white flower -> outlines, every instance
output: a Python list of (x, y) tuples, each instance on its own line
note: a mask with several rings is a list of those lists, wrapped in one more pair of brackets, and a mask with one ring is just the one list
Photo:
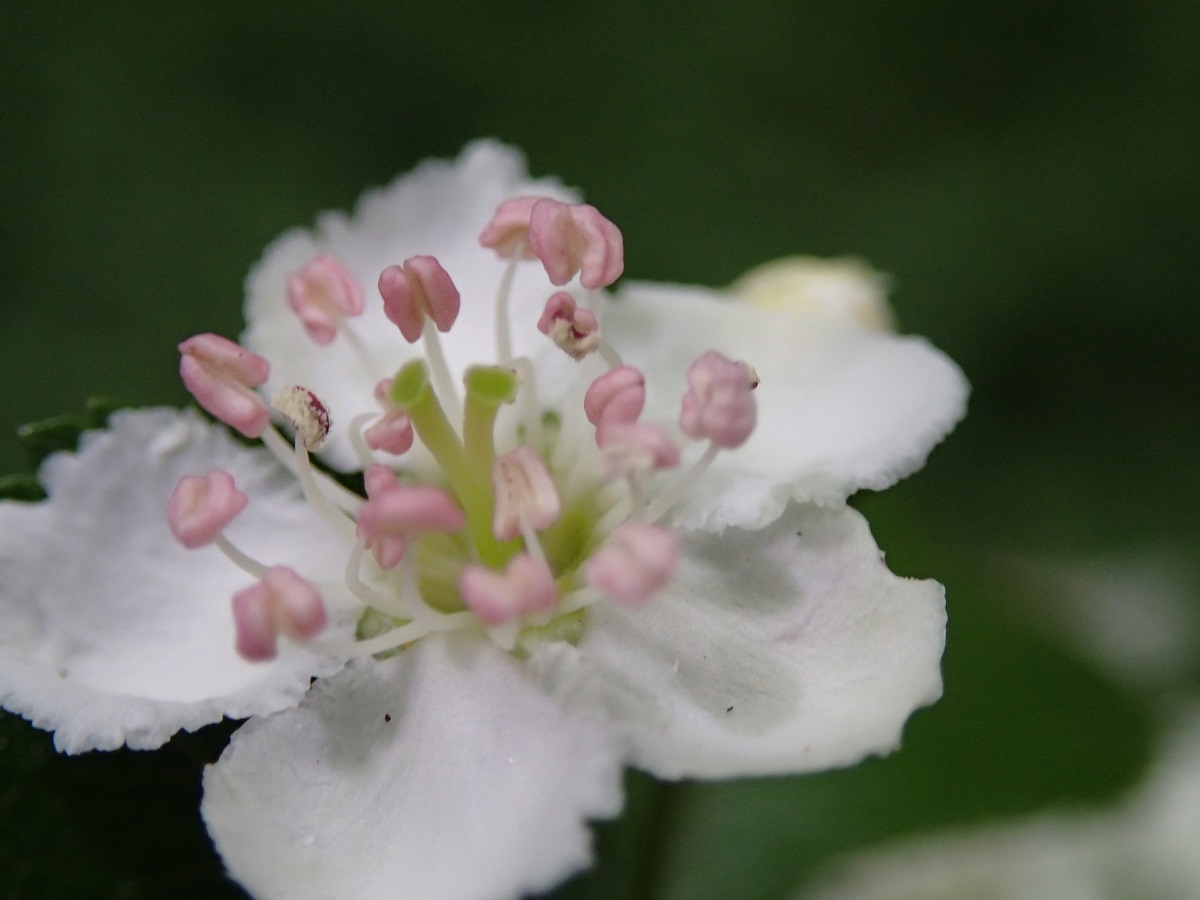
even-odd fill
[(1126, 898), (1157, 898), (1183, 900), (1200, 896), (1200, 859), (1195, 852), (1200, 844), (1200, 720), (1194, 714), (1178, 728), (1145, 783), (1119, 809), (1104, 813), (1048, 813), (1028, 820), (907, 841), (882, 850), (869, 851), (841, 861), (797, 896), (807, 900), (971, 900), (983, 897), (999, 900), (1122, 900)]
[[(480, 142), (453, 163), (431, 163), (362, 201), (353, 217), (332, 214), (275, 242), (249, 277), (245, 348), (205, 335), (183, 344), (185, 379), (203, 404), (266, 446), (247, 448), (190, 412), (128, 411), (41, 470), (47, 503), (0, 505), (0, 697), (6, 707), (53, 731), (60, 750), (153, 745), (224, 716), (251, 717), (204, 779), (203, 817), (232, 875), (258, 897), (510, 897), (547, 888), (590, 861), (589, 821), (619, 812), (621, 767), (629, 762), (667, 779), (800, 772), (842, 765), (895, 748), (909, 713), (939, 697), (944, 611), (941, 585), (892, 576), (861, 517), (843, 502), (857, 488), (883, 488), (914, 470), (963, 413), (967, 387), (957, 368), (923, 341), (802, 312), (773, 312), (705, 289), (632, 284), (611, 298), (597, 290), (620, 274), (620, 232), (555, 182), (529, 182), (514, 150)], [(366, 468), (367, 502), (310, 467), (310, 448), (342, 471)], [(269, 427), (253, 386), (280, 400), (300, 436), (293, 450)], [(176, 481), (217, 469), (232, 474), (187, 480), (172, 498), (172, 524), (197, 550), (174, 543), (163, 513)], [(425, 364), (392, 323), (421, 338)], [(477, 239), (499, 206), (487, 246)], [(571, 295), (545, 303), (564, 280)]]

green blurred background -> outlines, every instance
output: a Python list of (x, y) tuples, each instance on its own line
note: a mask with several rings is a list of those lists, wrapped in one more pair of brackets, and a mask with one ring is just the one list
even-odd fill
[[(454, 155), (471, 137), (495, 136), (525, 148), (533, 171), (577, 185), (625, 231), (629, 277), (722, 285), (753, 265), (782, 254), (857, 255), (892, 275), (901, 329), (927, 335), (961, 364), (975, 386), (969, 418), (917, 476), (884, 494), (859, 498), (894, 571), (944, 580), (951, 610), (944, 701), (913, 718), (902, 753), (843, 773), (732, 784), (663, 786), (632, 775), (627, 816), (600, 829), (600, 866), (555, 895), (574, 898), (783, 898), (831, 855), (905, 833), (990, 820), (1051, 806), (1102, 807), (1135, 782), (1154, 748), (1163, 696), (1117, 679), (1046, 625), (1059, 588), (1030, 574), (1026, 561), (1082, 563), (1165, 543), (1194, 576), (1200, 527), (1200, 394), (1196, 259), (1200, 202), (1200, 6), (1191, 1), (911, 2), (455, 3), (4, 4), (0, 26), (0, 472), (29, 471), (14, 429), (104, 393), (141, 404), (184, 402), (174, 344), (197, 331), (239, 332), (242, 277), (270, 238), (434, 155)], [(178, 738), (162, 752), (55, 757), (46, 736), (9, 717), (0, 722), (0, 897), (232, 897), (197, 818), (198, 775), (229, 729)], [(1185, 666), (1168, 691), (1189, 692), (1196, 667)]]

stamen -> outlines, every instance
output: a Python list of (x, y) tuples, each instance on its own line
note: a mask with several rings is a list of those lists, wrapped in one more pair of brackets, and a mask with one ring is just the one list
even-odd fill
[(262, 578), (270, 567), (246, 554), (239, 549), (222, 534), (218, 534), (213, 543), (228, 559), (243, 571), (255, 578)]
[(682, 431), (690, 437), (708, 439), (721, 448), (732, 449), (739, 447), (748, 439), (756, 424), (756, 403), (752, 393), (759, 383), (755, 370), (745, 363), (729, 360), (714, 349), (704, 353), (692, 363), (687, 374), (689, 389), (683, 399), (679, 423)]
[(383, 375), (383, 371), (373, 355), (355, 329), (347, 320), (341, 320), (338, 331), (359, 361), (368, 378), (378, 381)]
[(436, 390), (444, 404), (448, 405), (455, 421), (459, 414), (459, 401), (437, 332), (448, 332), (459, 314), (461, 302), (458, 290), (447, 272), (434, 256), (414, 256), (405, 261), (402, 266), (393, 265), (384, 269), (379, 278), (378, 287), (384, 302), (385, 315), (400, 329), (405, 339), (412, 343), (422, 338)]
[(594, 313), (589, 309), (578, 307), (573, 296), (564, 290), (553, 294), (547, 301), (537, 324), (537, 329), (552, 339), (556, 345), (574, 359), (582, 359), (596, 350), (600, 342), (599, 324)]
[(513, 356), (509, 310), (511, 290), (517, 264), (522, 260), (530, 260), (537, 258), (528, 243), (529, 223), (532, 209), (541, 197), (518, 197), (506, 201), (500, 205), (479, 237), (480, 245), (495, 251), (499, 257), (509, 260), (499, 284), (494, 305), (494, 322), (497, 360), (500, 365), (511, 365)]
[(669, 582), (677, 566), (680, 554), (679, 540), (673, 532), (640, 522), (631, 522), (617, 528), (608, 541), (586, 564), (585, 574), (588, 584), (602, 591), (616, 602), (628, 606), (641, 606)]
[[(354, 515), (363, 503), (363, 499), (323, 473), (310, 468), (309, 474), (314, 485), (319, 485), (321, 493), (339, 510), (349, 515)], [(294, 447), (283, 439), (274, 428), (266, 428), (260, 436), (264, 445), (281, 464), (298, 479), (302, 477)]]
[(452, 422), (459, 422), (461, 415), (461, 402), (442, 347), (440, 339), (432, 321), (427, 319), (423, 331), (423, 343), (434, 387), (446, 408)]
[(601, 338), (598, 343), (596, 348), (599, 353), (611, 370), (622, 366), (623, 362), (616, 350), (605, 340)]
[(596, 440), (612, 473), (622, 475), (637, 475), (648, 474), (661, 469), (674, 468), (680, 463), (680, 451), (662, 427), (648, 423), (630, 423), (616, 422), (597, 429)]
[[(322, 492), (318, 486), (308, 452), (310, 447), (318, 447), (328, 433), (330, 420), (326, 407), (310, 390), (297, 386), (286, 386), (273, 397), (273, 407), (289, 420), (295, 430), (294, 449), (291, 454), (294, 461), (293, 470), (300, 482), (305, 498), (314, 511), (334, 529), (345, 536), (354, 537), (354, 525)], [(264, 442), (271, 446), (273, 440), (280, 440), (270, 428), (264, 431)]]
[(520, 383), (518, 398), (520, 402), (520, 425), (523, 430), (525, 442), (539, 449), (544, 449), (545, 439), (542, 414), (538, 396), (536, 373), (530, 358), (522, 356), (512, 361), (511, 365), (516, 372)]
[(212, 470), (204, 476), (185, 476), (181, 478), (168, 501), (167, 512), (168, 522), (174, 536), (185, 548), (192, 549), (214, 544), (229, 560), (253, 577), (261, 578), (269, 567), (239, 550), (224, 536), (223, 531), (247, 505), (248, 497), (237, 488), (232, 475), (224, 470)]
[(710, 466), (721, 448), (714, 442), (710, 442), (702, 456), (648, 505), (642, 517), (643, 522), (650, 523), (658, 521), (680, 500)]
[(366, 424), (377, 417), (371, 413), (361, 413), (352, 419), (347, 433), (355, 454), (364, 470), (377, 462), (364, 438), (363, 428)]
[(467, 523), (464, 514), (445, 491), (432, 487), (401, 485), (389, 468), (377, 465), (370, 468), (365, 478), (369, 499), (359, 512), (356, 534), (374, 554), (377, 564), (386, 571), (398, 565), (404, 556), (407, 542), (423, 533), (434, 531), (457, 532)]
[(287, 303), (297, 315), (311, 338), (320, 345), (327, 345), (333, 341), (345, 317), (358, 316), (363, 312), (363, 292), (356, 278), (340, 260), (328, 253), (321, 253), (287, 278)]
[(548, 527), (557, 520), (561, 512), (561, 502), (554, 482), (541, 457), (531, 447), (523, 445), (512, 452), (496, 459), (492, 474), (495, 497), (495, 510), (493, 522), (493, 532), (499, 540), (511, 540), (521, 535), (524, 530), (540, 530)]
[(619, 366), (599, 377), (589, 386), (584, 398), (584, 410), (588, 420), (599, 429), (610, 424), (631, 424), (637, 421), (644, 408), (646, 396), (644, 374), (633, 366)]
[(502, 366), (511, 364), (513, 354), (511, 332), (511, 320), (509, 310), (512, 284), (520, 257), (514, 256), (507, 264), (498, 287), (494, 304), (494, 323), (497, 360)]
[(359, 641), (341, 642), (314, 640), (305, 644), (306, 648), (336, 658), (351, 659), (372, 656), (412, 643), (438, 631), (453, 631), (477, 625), (479, 621), (469, 612), (463, 612), (445, 615), (435, 628), (428, 623), (412, 622), (372, 638)]
[(405, 411), (394, 405), (389, 398), (391, 379), (384, 379), (377, 383), (374, 394), (376, 400), (384, 411), (382, 418), (363, 433), (366, 445), (370, 449), (389, 453), (393, 455), (401, 455), (410, 449), (414, 439), (414, 434), (410, 418)]
[(348, 558), (344, 574), (345, 585), (352, 595), (366, 606), (377, 609), (396, 618), (408, 618), (406, 609), (394, 598), (364, 583), (361, 578), (361, 568), (365, 547), (365, 540), (360, 538), (355, 544)]
[(593, 291), (611, 285), (623, 273), (623, 241), (619, 229), (589, 204), (567, 204), (546, 198), (534, 203), (530, 213), (528, 241), (533, 251), (542, 262), (552, 283), (559, 286), (567, 284), (578, 272), (582, 286)]
[(479, 236), (479, 242), (482, 246), (493, 250), (502, 258), (513, 260), (530, 260), (536, 257), (528, 242), (531, 213), (534, 205), (544, 198), (525, 196), (510, 199), (502, 203)]
[(269, 569), (259, 583), (234, 595), (232, 602), (237, 638), (236, 651), (248, 661), (263, 661), (273, 659), (277, 653), (277, 638), (281, 633), (297, 640), (309, 640), (326, 628), (327, 618), (323, 599), (313, 587), (290, 568), (278, 566)]
[(167, 504), (167, 519), (173, 535), (185, 548), (194, 549), (214, 543), (224, 528), (243, 511), (248, 502), (248, 497), (236, 487), (233, 476), (227, 471), (215, 469), (202, 476), (185, 476), (179, 480)]
[(251, 389), (265, 382), (269, 376), (270, 367), (265, 359), (218, 335), (206, 333), (191, 337), (177, 346), (181, 353), (180, 374), (185, 386), (202, 408), (218, 419), (249, 438), (258, 438), (266, 428), (269, 418), (269, 408), (261, 396)]
[(331, 421), (327, 408), (311, 390), (295, 385), (288, 385), (278, 391), (272, 399), (272, 407), (287, 419), (295, 431), (297, 441), (302, 442), (306, 449), (314, 451), (322, 444), (330, 429)]
[(459, 590), (468, 607), (487, 625), (500, 626), (531, 614), (552, 612), (557, 601), (557, 593), (551, 572), (545, 565), (527, 554), (521, 554), (511, 558), (503, 574), (478, 565), (467, 565), (459, 578)]
[(379, 278), (378, 287), (384, 302), (384, 313), (401, 331), (406, 340), (414, 344), (421, 336), (426, 319), (432, 319), (439, 331), (447, 332), (457, 318), (460, 307), (460, 295), (450, 276), (434, 256), (413, 256), (399, 266), (393, 265), (384, 269)]

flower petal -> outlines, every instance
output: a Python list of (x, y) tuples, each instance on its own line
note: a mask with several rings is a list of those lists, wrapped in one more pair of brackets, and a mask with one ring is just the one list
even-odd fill
[(479, 636), (430, 637), (386, 662), (367, 660), (316, 686), (299, 709), (248, 722), (234, 737), (219, 761), (205, 771), (202, 816), (233, 877), (262, 899), (435, 897), (444, 900), (512, 897), (546, 889), (591, 860), (587, 819), (614, 816), (621, 806), (620, 759), (602, 719), (565, 713), (524, 678), (518, 664)]
[(662, 777), (719, 777), (818, 770), (856, 762), (867, 755), (894, 750), (910, 712), (939, 698), (945, 622), (943, 588), (935, 582), (897, 578), (887, 569), (863, 519), (856, 511), (805, 506), (794, 508), (766, 532), (728, 532), (720, 537), (696, 533), (686, 540), (677, 576), (652, 602), (636, 610), (603, 603), (589, 608), (588, 625), (574, 667), (534, 655), (543, 685), (570, 706), (578, 689), (580, 703), (601, 701), (632, 743), (634, 763)]
[[(300, 384), (315, 392), (331, 410), (335, 429), (321, 453), (335, 465), (349, 469), (360, 468), (344, 429), (337, 428), (362, 412), (377, 412), (372, 392), (379, 379), (390, 375), (415, 352), (386, 318), (375, 286), (381, 270), (415, 255), (434, 255), (454, 280), (463, 300), (459, 319), (442, 341), (452, 371), (495, 360), (493, 304), (507, 262), (479, 245), (479, 235), (502, 201), (518, 195), (548, 195), (568, 202), (578, 198), (554, 179), (529, 180), (520, 151), (488, 140), (470, 144), (455, 161), (429, 160), (387, 187), (363, 195), (352, 215), (329, 211), (318, 218), (315, 230), (293, 230), (272, 243), (247, 278), (246, 327), (240, 342), (272, 362), (271, 378), (262, 389), (268, 397), (285, 384)], [(349, 323), (381, 366), (381, 371), (369, 372), (343, 339), (321, 348), (314, 344), (286, 303), (286, 278), (320, 252), (333, 253), (367, 286), (366, 312)], [(524, 265), (518, 268), (511, 301), (515, 353), (542, 357), (557, 371), (570, 372), (569, 361), (535, 329), (546, 298), (554, 289), (540, 266)]]
[(328, 557), (329, 534), (307, 510), (294, 483), (265, 452), (247, 449), (194, 413), (160, 409), (115, 413), (107, 431), (86, 433), (77, 454), (59, 454), (48, 460), (39, 473), (50, 498), (41, 504), (0, 503), (0, 703), (55, 734), (55, 747), (69, 753), (127, 745), (138, 750), (158, 747), (180, 729), (192, 730), (226, 716), (243, 717), (296, 705), (313, 676), (336, 671), (339, 665), (287, 645), (272, 664), (249, 664), (235, 655), (230, 596), (252, 581), (211, 546), (189, 552), (176, 543), (166, 523), (166, 503), (179, 477), (219, 467), (229, 470), (252, 501), (226, 533), (246, 551), (266, 561), (291, 564), (316, 576), (338, 569)]
[(722, 454), (676, 509), (673, 522), (682, 527), (718, 531), (726, 527), (761, 528), (780, 516), (789, 500), (837, 505), (859, 488), (884, 489), (922, 466), (929, 452), (964, 415), (968, 384), (954, 363), (922, 339), (840, 324), (810, 314), (767, 311), (702, 288), (640, 284), (626, 286), (618, 301), (607, 305), (603, 326), (605, 335), (628, 362), (646, 373), (648, 398), (644, 421), (676, 421), (689, 363), (711, 348), (752, 365), (759, 375), (757, 431), (735, 452)]
[(1200, 723), (1194, 709), (1188, 709), (1144, 783), (1117, 809), (1104, 813), (1052, 813), (1004, 824), (910, 839), (839, 860), (796, 897), (806, 900), (895, 900), (918, 897), (970, 898), (985, 897), (995, 900), (1098, 900), (1117, 897), (1191, 898), (1200, 896), (1200, 861), (1195, 850), (1200, 844)]

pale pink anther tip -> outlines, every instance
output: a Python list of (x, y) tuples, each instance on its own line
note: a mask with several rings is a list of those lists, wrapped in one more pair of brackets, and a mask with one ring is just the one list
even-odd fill
[(623, 273), (623, 238), (618, 228), (589, 204), (566, 204), (546, 197), (534, 204), (530, 214), (528, 242), (535, 255), (541, 260), (552, 283), (565, 286), (578, 272), (582, 286), (590, 290), (610, 286)]
[(671, 579), (678, 565), (681, 549), (678, 537), (672, 532), (660, 527), (639, 522), (628, 522), (615, 530), (607, 542), (585, 565), (584, 574), (588, 584), (603, 592), (617, 603), (628, 606), (641, 606), (661, 590)]
[(185, 476), (179, 480), (168, 502), (167, 515), (169, 526), (176, 539), (186, 548), (193, 549), (213, 543), (222, 531), (247, 505), (248, 497), (237, 488), (233, 476), (225, 470), (214, 469), (203, 476)]
[(278, 566), (268, 569), (260, 582), (235, 594), (232, 601), (236, 638), (236, 651), (248, 661), (267, 661), (277, 655), (277, 637), (282, 634), (297, 640), (309, 640), (325, 629), (328, 620), (323, 598), (312, 585), (289, 567)]
[(512, 452), (499, 457), (494, 461), (492, 477), (495, 501), (492, 531), (499, 540), (511, 540), (522, 534), (522, 523), (535, 530), (544, 529), (557, 520), (561, 511), (561, 501), (555, 484), (542, 458), (530, 446), (522, 445)]
[(342, 318), (360, 315), (364, 309), (363, 292), (358, 281), (348, 267), (332, 254), (320, 253), (299, 269), (288, 276), (286, 284), (288, 305), (296, 314), (307, 332), (316, 343), (324, 345), (333, 342)]
[(479, 241), (482, 246), (493, 250), (502, 258), (511, 259), (515, 257), (523, 259), (531, 259), (536, 258), (528, 243), (530, 217), (533, 206), (542, 198), (523, 196), (504, 201), (497, 209), (479, 236)]
[(387, 413), (363, 432), (363, 440), (370, 449), (398, 456), (407, 452), (414, 444), (414, 432), (409, 415), (401, 410)]
[(181, 354), (180, 374), (185, 386), (200, 406), (216, 418), (250, 438), (259, 438), (269, 421), (270, 411), (266, 401), (252, 389), (265, 382), (269, 376), (270, 366), (264, 358), (246, 350), (234, 342), (214, 334), (206, 333), (191, 337), (177, 346)]
[(528, 554), (519, 554), (511, 559), (503, 574), (475, 564), (464, 567), (459, 579), (459, 591), (466, 605), (487, 625), (494, 626), (517, 620), (527, 615), (551, 613), (557, 604), (557, 591), (553, 576), (548, 567)]
[(753, 393), (759, 382), (755, 370), (744, 362), (730, 360), (715, 350), (709, 350), (692, 363), (687, 374), (689, 389), (683, 399), (679, 423), (682, 431), (692, 438), (706, 438), (722, 449), (733, 449), (744, 444), (756, 426), (757, 406)]
[(357, 535), (364, 540), (364, 547), (372, 552), (381, 568), (386, 570), (396, 567), (403, 557), (408, 542), (428, 532), (457, 532), (465, 526), (465, 515), (449, 494), (439, 488), (402, 485), (387, 467), (375, 465), (368, 468), (364, 475), (369, 500), (358, 510)]
[(420, 338), (426, 317), (431, 318), (439, 331), (448, 332), (459, 314), (461, 300), (460, 295), (450, 276), (434, 256), (412, 256), (402, 264), (389, 266), (379, 275), (378, 288), (384, 303), (385, 314), (400, 329), (403, 336), (411, 343)]
[(612, 470), (619, 474), (632, 474), (678, 467), (680, 460), (680, 450), (662, 427), (649, 423), (630, 423), (616, 422), (597, 428), (596, 440)]
[(585, 394), (584, 401), (585, 414), (589, 422), (598, 427), (610, 424), (630, 424), (637, 421), (644, 408), (646, 396), (644, 374), (634, 366), (622, 365), (612, 369), (592, 382)]
[(391, 379), (383, 379), (376, 385), (374, 396), (383, 410), (383, 416), (362, 432), (364, 440), (370, 449), (396, 455), (400, 455), (408, 451), (414, 442), (414, 431), (408, 413), (392, 404), (389, 397)]

